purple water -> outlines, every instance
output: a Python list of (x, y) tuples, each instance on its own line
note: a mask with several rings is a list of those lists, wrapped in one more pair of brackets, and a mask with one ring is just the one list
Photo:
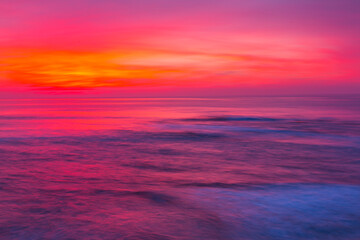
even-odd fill
[(285, 239), (360, 240), (360, 97), (245, 97), (243, 98), (200, 99), (1, 99), (0, 105), (0, 239), (132, 239), (153, 240), (184, 239), (219, 239), (272, 240)]

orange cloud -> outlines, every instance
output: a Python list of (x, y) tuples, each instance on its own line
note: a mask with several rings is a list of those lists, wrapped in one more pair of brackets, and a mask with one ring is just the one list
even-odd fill
[(3, 77), (18, 83), (41, 88), (57, 88), (61, 89), (72, 88), (124, 87), (131, 86), (197, 86), (247, 84), (262, 84), (285, 79), (312, 78), (324, 79), (336, 75), (338, 71), (325, 71), (331, 62), (317, 59), (286, 59), (266, 57), (259, 55), (246, 55), (213, 53), (179, 52), (148, 50), (123, 50), (104, 52), (86, 52), (43, 50), (23, 50), (9, 51), (0, 58), (0, 73)]
[(41, 87), (76, 88), (86, 88), (120, 86), (129, 86), (138, 84), (136, 80), (145, 79), (158, 79), (165, 74), (169, 74), (174, 71), (151, 68), (133, 68), (119, 64), (113, 61), (118, 56), (113, 53), (65, 52), (66, 51), (26, 51), (14, 56), (9, 57), (2, 59), (0, 69), (6, 77), (18, 82), (34, 86)]

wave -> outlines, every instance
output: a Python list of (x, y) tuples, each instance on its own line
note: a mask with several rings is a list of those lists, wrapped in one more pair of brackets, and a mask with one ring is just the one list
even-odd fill
[(182, 119), (180, 120), (187, 121), (197, 121), (197, 122), (202, 121), (206, 121), (213, 122), (211, 121), (217, 122), (236, 121), (266, 121), (280, 121), (284, 119), (269, 118), (265, 117), (257, 117), (239, 116), (208, 116), (206, 117), (192, 118), (188, 118)]

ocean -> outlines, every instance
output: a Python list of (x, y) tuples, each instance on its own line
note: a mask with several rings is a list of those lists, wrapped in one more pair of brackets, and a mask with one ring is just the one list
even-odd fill
[(360, 240), (360, 96), (323, 96), (318, 97), (249, 97), (227, 98), (134, 98), (44, 99), (0, 99), (0, 239), (33, 240), (41, 239), (158, 240), (191, 240), (195, 239), (246, 240)]

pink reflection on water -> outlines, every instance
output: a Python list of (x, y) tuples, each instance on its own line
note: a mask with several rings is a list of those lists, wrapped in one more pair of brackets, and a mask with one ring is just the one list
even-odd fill
[[(360, 141), (359, 112), (356, 106), (357, 99), (333, 100), (318, 98), (241, 98), (237, 99), (97, 99), (1, 100), (0, 121), (0, 224), (0, 238), (5, 239), (257, 239), (264, 235), (269, 239), (302, 239), (306, 238), (327, 239), (331, 236), (338, 236), (342, 239), (355, 239), (360, 233), (357, 229), (359, 210), (353, 207), (360, 194), (359, 167), (358, 161)], [(324, 225), (331, 226), (330, 230), (324, 230)], [(320, 212), (312, 214), (317, 208)]]

